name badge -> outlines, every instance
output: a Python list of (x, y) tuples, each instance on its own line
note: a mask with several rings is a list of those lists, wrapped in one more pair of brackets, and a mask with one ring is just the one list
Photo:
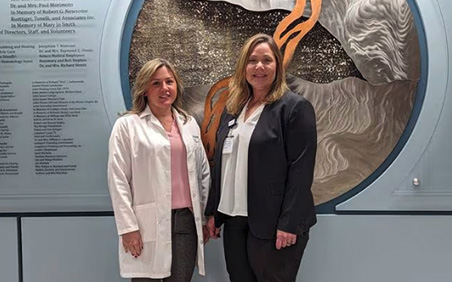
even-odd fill
[(234, 119), (228, 122), (228, 126), (229, 128), (235, 125), (236, 123), (236, 119)]
[(222, 153), (225, 154), (231, 154), (233, 149), (233, 136), (227, 136), (225, 139), (223, 146), (223, 150)]

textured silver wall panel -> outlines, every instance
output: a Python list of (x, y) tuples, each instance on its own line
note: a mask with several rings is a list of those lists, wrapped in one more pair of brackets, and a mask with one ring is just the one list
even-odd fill
[[(417, 33), (409, 6), (405, 0), (323, 0), (319, 21), (299, 43), (288, 71), (291, 89), (309, 99), (316, 109), (319, 141), (313, 190), (317, 203), (323, 203), (349, 191), (373, 173), (388, 156), (401, 136), (410, 115), (420, 73), (420, 57)], [(218, 81), (232, 74), (237, 53), (246, 38), (258, 32), (272, 34), (281, 20), (289, 14), (290, 10), (274, 10), (274, 7), (287, 6), (289, 1), (203, 1), (197, 0), (181, 1), (146, 0), (137, 21), (132, 39), (129, 71), (132, 84), (136, 73), (143, 63), (154, 57), (164, 57), (174, 62), (185, 83), (186, 108), (200, 123), (203, 117), (204, 100), (211, 86)]]

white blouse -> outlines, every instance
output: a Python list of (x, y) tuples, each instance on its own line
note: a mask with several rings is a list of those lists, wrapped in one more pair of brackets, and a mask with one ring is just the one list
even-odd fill
[(222, 158), (221, 185), (221, 196), (218, 211), (229, 216), (247, 216), (247, 187), (248, 165), (248, 150), (251, 137), (257, 123), (264, 108), (265, 104), (260, 105), (245, 121), (245, 114), (249, 101), (243, 108), (238, 118), (229, 125), (230, 129), (228, 135), (225, 140), (223, 145)]

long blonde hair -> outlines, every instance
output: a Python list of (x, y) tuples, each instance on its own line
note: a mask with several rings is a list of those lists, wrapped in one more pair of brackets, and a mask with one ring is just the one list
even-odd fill
[(147, 105), (147, 98), (145, 95), (147, 91), (151, 77), (157, 72), (160, 68), (165, 67), (172, 73), (176, 82), (177, 88), (177, 95), (175, 100), (172, 105), (183, 117), (185, 122), (187, 121), (188, 117), (187, 113), (182, 109), (182, 105), (183, 97), (182, 98), (183, 89), (181, 81), (174, 67), (166, 59), (156, 58), (145, 63), (138, 73), (135, 80), (132, 93), (132, 110), (126, 113), (138, 114), (144, 111)]
[(276, 75), (269, 93), (265, 99), (265, 104), (270, 104), (281, 98), (288, 89), (288, 87), (285, 81), (285, 71), (283, 65), (283, 57), (275, 41), (271, 36), (264, 34), (256, 34), (247, 40), (241, 49), (238, 58), (234, 75), (232, 77), (229, 84), (229, 96), (226, 105), (227, 113), (234, 115), (238, 115), (246, 103), (252, 96), (252, 90), (251, 86), (246, 79), (246, 69), (248, 62), (248, 60), (252, 52), (257, 45), (265, 43), (269, 46), (275, 57), (277, 66), (276, 69)]

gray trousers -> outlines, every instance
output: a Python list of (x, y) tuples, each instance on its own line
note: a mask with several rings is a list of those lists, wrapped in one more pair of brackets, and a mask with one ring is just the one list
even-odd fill
[(197, 237), (195, 224), (193, 214), (187, 207), (182, 209), (178, 209), (172, 210), (172, 257), (171, 276), (163, 279), (139, 278), (132, 278), (131, 282), (190, 282), (193, 275), (197, 253)]

